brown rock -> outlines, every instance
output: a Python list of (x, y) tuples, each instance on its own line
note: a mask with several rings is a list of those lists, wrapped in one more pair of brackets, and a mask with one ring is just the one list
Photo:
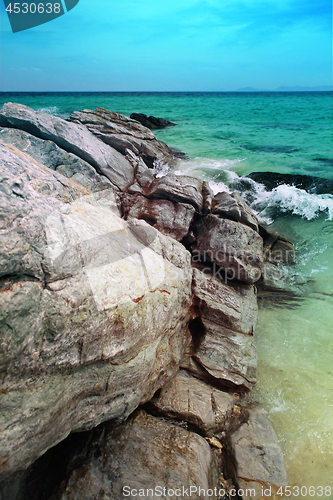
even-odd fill
[(231, 195), (226, 192), (221, 192), (214, 196), (212, 207), (212, 213), (226, 218), (240, 222), (247, 225), (257, 232), (259, 231), (258, 226), (258, 221), (256, 217), (250, 208), (236, 191)]
[(152, 130), (155, 129), (162, 129), (171, 126), (175, 126), (176, 124), (169, 121), (165, 119), (152, 116), (148, 116), (142, 113), (132, 113), (130, 117), (130, 118), (140, 122), (143, 125), (148, 128)]
[(273, 428), (265, 411), (258, 408), (249, 411), (249, 420), (232, 434), (230, 440), (231, 452), (235, 466), (235, 481), (238, 488), (244, 491), (243, 499), (257, 500), (265, 498), (269, 500), (276, 500), (287, 496), (277, 494), (279, 487), (287, 485), (287, 477), (283, 460), (283, 455)]
[[(99, 439), (93, 440), (90, 446), (90, 451), (83, 464), (73, 470), (64, 489), (61, 500), (90, 500), (94, 498), (102, 498), (106, 500), (118, 500), (124, 496), (131, 498), (138, 496), (157, 498), (162, 495), (166, 499), (170, 500), (176, 496), (182, 496), (183, 488), (188, 491), (191, 487), (191, 498), (198, 500), (203, 497), (199, 493), (199, 487), (206, 490), (217, 488), (218, 484), (217, 464), (213, 453), (208, 443), (200, 436), (168, 422), (162, 421), (140, 410), (135, 413), (126, 423), (115, 428), (112, 424), (106, 424)], [(210, 498), (217, 500), (217, 496), (213, 494)]]
[(172, 381), (163, 387), (159, 394), (152, 399), (149, 403), (149, 407), (161, 415), (186, 421), (201, 429), (207, 436), (211, 436), (215, 433), (222, 431), (228, 431), (238, 425), (234, 420), (240, 421), (238, 413), (233, 411), (235, 406), (239, 401), (239, 397), (234, 394), (230, 394), (217, 389), (191, 376), (186, 371), (180, 371)]
[(194, 248), (192, 254), (199, 254), (201, 262), (205, 263), (209, 262), (213, 262), (219, 266), (230, 279), (235, 279), (249, 283), (253, 283), (260, 278), (263, 259), (263, 242), (259, 234), (252, 229), (242, 224), (230, 220), (220, 219), (214, 215), (209, 215), (202, 218), (196, 223), (195, 230), (197, 242)]

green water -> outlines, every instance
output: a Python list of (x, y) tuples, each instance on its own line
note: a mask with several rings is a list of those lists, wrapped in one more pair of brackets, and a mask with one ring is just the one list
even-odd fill
[[(333, 222), (333, 201), (332, 192), (317, 193), (294, 187), (290, 179), (272, 191), (268, 191), (260, 184), (253, 182), (248, 191), (241, 191), (261, 219), (271, 229), (282, 233), (296, 245), (296, 265), (289, 269), (288, 284), (295, 294), (291, 297), (270, 296), (260, 301), (259, 321), (255, 337), (258, 351), (258, 383), (254, 393), (268, 411), (284, 452), (290, 486), (333, 486)], [(30, 94), (0, 95), (0, 104), (7, 101), (18, 102), (67, 118), (71, 111), (100, 106), (128, 115), (138, 112), (160, 116), (175, 122), (177, 126), (156, 132), (159, 138), (188, 154), (189, 161), (179, 163), (178, 171), (207, 179), (216, 192), (237, 184), (239, 177), (254, 172), (275, 172), (333, 179), (332, 94), (328, 93), (84, 93), (66, 94)], [(324, 490), (323, 498), (330, 498), (329, 490)], [(301, 498), (312, 498), (305, 494)]]

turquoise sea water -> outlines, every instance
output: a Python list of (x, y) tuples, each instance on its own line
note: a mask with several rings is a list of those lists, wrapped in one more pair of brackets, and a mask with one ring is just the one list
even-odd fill
[[(273, 93), (124, 93), (0, 94), (0, 105), (6, 101), (19, 102), (66, 118), (72, 110), (93, 109), (98, 106), (129, 115), (135, 111), (162, 117), (175, 122), (177, 126), (158, 131), (156, 135), (171, 146), (186, 153), (190, 160), (180, 162), (177, 170), (209, 180), (215, 192), (224, 189), (238, 189), (268, 227), (281, 233), (293, 242), (296, 248), (296, 264), (288, 269), (287, 282), (292, 294), (285, 296), (270, 295), (260, 300), (259, 320), (256, 335), (258, 355), (258, 383), (254, 393), (268, 411), (284, 452), (290, 486), (304, 486), (301, 498), (311, 498), (304, 487), (332, 487), (323, 491), (323, 498), (332, 498), (333, 490), (333, 224), (333, 132), (332, 94), (327, 92)], [(256, 177), (256, 181), (241, 179), (252, 172), (266, 172), (288, 174), (268, 189), (260, 181), (262, 176)]]

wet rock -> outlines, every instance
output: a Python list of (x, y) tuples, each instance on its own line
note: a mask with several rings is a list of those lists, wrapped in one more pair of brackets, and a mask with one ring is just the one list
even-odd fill
[(275, 499), (278, 498), (285, 498), (285, 495), (276, 495), (279, 487), (287, 485), (287, 477), (283, 460), (283, 455), (273, 428), (265, 411), (259, 408), (249, 410), (249, 418), (230, 438), (231, 453), (233, 458), (235, 469), (235, 481), (238, 488), (244, 491), (242, 498), (246, 498), (252, 500), (259, 500), (259, 498)]
[(27, 466), (39, 456), (74, 430), (90, 429), (103, 421), (114, 418), (124, 419), (141, 403), (147, 402), (153, 395), (176, 371), (191, 338), (187, 329), (192, 277), (190, 255), (180, 243), (163, 235), (144, 222), (133, 219), (128, 223), (120, 218), (111, 210), (108, 190), (93, 194), (78, 184), (47, 168), (9, 144), (0, 148), (2, 232), (0, 243), (1, 285), (0, 327), (2, 331), (0, 377), (2, 408), (0, 419), (0, 450), (1, 478)]
[(191, 376), (186, 372), (181, 370), (172, 381), (163, 387), (159, 394), (154, 397), (149, 403), (149, 408), (164, 416), (188, 422), (197, 427), (207, 436), (211, 436), (215, 433), (222, 431), (228, 431), (239, 423), (241, 412), (237, 403), (239, 403), (239, 397), (234, 394), (230, 394), (217, 389)]
[(122, 154), (126, 154), (127, 150), (131, 150), (134, 154), (143, 159), (146, 165), (150, 168), (158, 167), (162, 164), (174, 165), (175, 153), (163, 142), (158, 140), (150, 130), (137, 121), (120, 114), (101, 108), (97, 108), (94, 110), (84, 110), (81, 112), (76, 111), (71, 114), (70, 120), (85, 125), (91, 133), (98, 137), (100, 140), (114, 148)]
[(262, 226), (261, 225), (259, 229), (264, 243), (264, 257), (265, 261), (269, 262), (276, 265), (280, 263), (295, 264), (295, 250), (293, 244), (281, 235), (269, 232), (267, 229)]
[(256, 217), (248, 205), (244, 201), (237, 192), (230, 194), (226, 192), (222, 192), (215, 195), (213, 200), (212, 207), (212, 212), (213, 214), (246, 224), (254, 230), (258, 232), (258, 221)]
[[(205, 490), (217, 488), (218, 484), (218, 478), (216, 461), (212, 451), (205, 439), (198, 435), (165, 421), (160, 420), (139, 410), (127, 422), (116, 428), (111, 425), (105, 424), (99, 439), (93, 440), (91, 444), (91, 451), (81, 466), (72, 471), (60, 500), (90, 500), (94, 498), (102, 498), (106, 500), (118, 500), (124, 496), (131, 498), (138, 496), (144, 496), (154, 498), (161, 496), (169, 500), (176, 496), (183, 496), (183, 487), (188, 496), (191, 487), (191, 498), (199, 500), (199, 486)], [(217, 500), (217, 496), (213, 493), (210, 498)]]
[(250, 285), (238, 285), (230, 286), (209, 274), (203, 272), (198, 269), (193, 269), (193, 283), (192, 288), (194, 299), (194, 305), (199, 316), (231, 330), (246, 334), (253, 334), (256, 324), (258, 311), (256, 291), (254, 287)]
[(165, 119), (152, 116), (148, 116), (144, 114), (140, 113), (131, 113), (130, 118), (139, 122), (144, 126), (152, 130), (155, 129), (162, 129), (171, 126), (175, 126), (176, 124), (169, 121)]
[(127, 195), (123, 197), (122, 205), (126, 219), (135, 218), (142, 219), (166, 235), (180, 241), (188, 234), (191, 222), (194, 216), (195, 210), (192, 205), (181, 203), (177, 203), (167, 200), (151, 200), (139, 195)]
[(263, 241), (259, 234), (252, 229), (242, 224), (226, 219), (220, 219), (214, 215), (209, 215), (202, 218), (197, 222), (194, 230), (197, 240), (192, 252), (196, 256), (200, 256), (201, 262), (205, 263), (213, 262), (222, 269), (230, 279), (235, 279), (249, 283), (253, 283), (260, 278), (263, 259)]
[(112, 182), (112, 184), (122, 190), (126, 189), (134, 180), (134, 174), (133, 167), (126, 158), (114, 149), (106, 145), (87, 130), (85, 126), (75, 123), (71, 123), (58, 117), (48, 114), (36, 111), (24, 105), (12, 103), (6, 103), (0, 110), (0, 126), (8, 127), (23, 130), (39, 138), (50, 140), (66, 151), (74, 154), (94, 167), (97, 173), (104, 175)]
[(194, 340), (195, 346), (194, 359), (200, 363), (211, 377), (223, 388), (237, 392), (245, 392), (253, 388), (256, 383), (256, 376), (257, 360), (253, 337), (229, 330), (206, 319), (201, 319), (203, 329), (199, 338)]
[(94, 168), (88, 163), (77, 156), (62, 149), (52, 141), (40, 139), (24, 131), (11, 128), (0, 128), (0, 141), (17, 147), (19, 150), (28, 154), (37, 161), (49, 168), (80, 184), (91, 191), (94, 192), (112, 188), (113, 185), (108, 178), (103, 175), (98, 174)]

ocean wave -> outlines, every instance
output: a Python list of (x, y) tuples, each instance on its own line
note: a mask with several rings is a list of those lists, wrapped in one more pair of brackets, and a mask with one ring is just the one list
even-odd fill
[(56, 106), (51, 106), (49, 107), (43, 107), (38, 109), (37, 111), (57, 116), (60, 116), (60, 111), (58, 107)]

